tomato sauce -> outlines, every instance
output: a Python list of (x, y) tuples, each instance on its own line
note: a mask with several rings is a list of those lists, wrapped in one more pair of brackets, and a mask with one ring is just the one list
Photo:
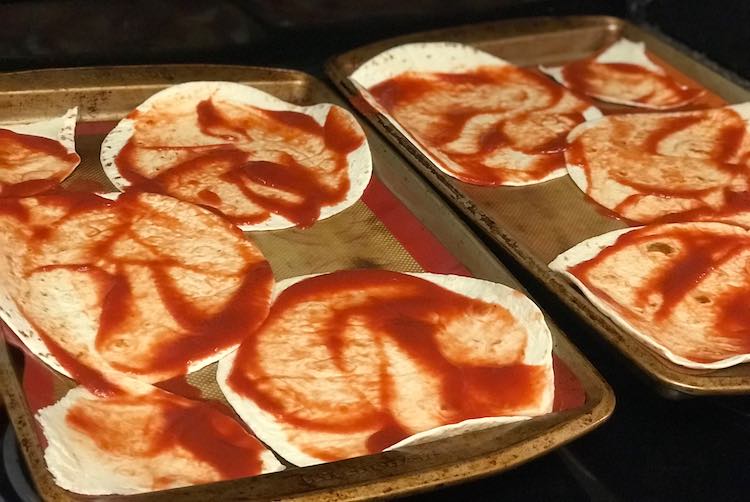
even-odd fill
[[(265, 119), (247, 124), (240, 118), (228, 117), (210, 98), (196, 105), (197, 126), (202, 133), (216, 137), (221, 144), (206, 146), (139, 144), (137, 131), (117, 155), (116, 164), (121, 175), (136, 189), (168, 194), (185, 199), (182, 189), (187, 178), (217, 176), (215, 186), (230, 185), (246, 199), (261, 210), (250, 214), (240, 214), (233, 208), (230, 214), (231, 201), (224, 201), (218, 189), (201, 189), (188, 201), (222, 210), (234, 224), (256, 224), (267, 220), (271, 214), (277, 214), (301, 227), (309, 227), (319, 219), (321, 208), (343, 202), (350, 187), (348, 175), (348, 155), (364, 143), (364, 136), (353, 127), (345, 112), (332, 107), (324, 124), (320, 125), (310, 116), (300, 112), (259, 110)], [(139, 164), (138, 154), (145, 150), (169, 153), (173, 151), (190, 152), (191, 157), (149, 178), (143, 174), (148, 167)], [(314, 141), (322, 141), (333, 160), (334, 166), (325, 173), (316, 166), (305, 165), (298, 160), (301, 156), (320, 157), (322, 153), (315, 150)], [(258, 143), (262, 139), (254, 139), (258, 128), (267, 130), (275, 137), (282, 138), (291, 145), (286, 150), (272, 142), (267, 144)], [(281, 158), (273, 161), (263, 160), (264, 150)], [(221, 174), (215, 175), (217, 166), (221, 166)], [(137, 121), (141, 114), (134, 114), (132, 118)], [(297, 150), (295, 156), (288, 152)]]
[[(61, 181), (67, 176), (80, 161), (80, 157), (74, 152), (69, 152), (66, 147), (57, 141), (44, 137), (22, 134), (6, 129), (0, 128), (0, 197), (25, 197), (48, 191), (58, 186)], [(36, 171), (50, 171), (45, 178), (37, 179), (26, 179), (14, 182), (2, 181), (11, 178), (25, 178), (24, 171), (28, 172), (28, 176), (40, 176)], [(50, 170), (49, 162), (55, 163), (56, 169)]]
[(80, 362), (76, 356), (64, 348), (45, 332), (43, 330), (36, 328), (37, 332), (52, 356), (59, 362), (62, 367), (66, 369), (72, 378), (83, 385), (94, 394), (101, 397), (109, 397), (121, 394), (123, 393), (122, 389), (103, 375), (100, 371), (84, 364)]
[[(597, 63), (596, 56), (566, 64), (562, 68), (563, 77), (567, 87), (575, 92), (604, 100), (608, 98), (628, 101), (645, 105), (652, 105), (672, 108), (682, 106), (695, 100), (703, 94), (703, 90), (682, 85), (668, 75), (662, 75), (640, 65), (625, 63)], [(652, 85), (650, 91), (640, 95), (631, 95), (632, 89), (642, 82), (648, 82)], [(619, 84), (620, 89), (612, 86), (613, 82)]]
[[(362, 270), (337, 272), (305, 280), (286, 289), (274, 303), (265, 326), (283, 318), (295, 306), (316, 298), (327, 299), (326, 307), (331, 313), (326, 321), (313, 327), (306, 325), (305, 330), (312, 329), (325, 335), (324, 342), (335, 365), (343, 371), (347, 366), (343, 358), (343, 331), (355, 319), (357, 324), (372, 333), (372, 342), (381, 348), (385, 340), (396, 344), (425, 374), (440, 381), (441, 416), (445, 424), (455, 423), (472, 418), (499, 416), (537, 404), (548, 383), (546, 367), (523, 364), (523, 350), (514, 355), (514, 363), (502, 366), (491, 366), (453, 363), (444, 354), (435, 335), (452, 319), (482, 313), (493, 315), (500, 322), (513, 321), (510, 313), (502, 307), (454, 293), (420, 278), (383, 270)], [(238, 393), (250, 399), (285, 423), (304, 430), (344, 433), (374, 431), (366, 442), (367, 452), (378, 452), (413, 434), (407, 431), (392, 408), (394, 384), (388, 370), (388, 361), (382, 351), (377, 365), (380, 369), (375, 391), (380, 396), (381, 407), (355, 417), (334, 407), (326, 412), (326, 417), (336, 416), (334, 420), (310, 419), (288, 410), (283, 393), (270, 386), (258, 352), (259, 339), (265, 331), (262, 327), (241, 344), (228, 381), (229, 385)], [(354, 291), (363, 292), (383, 287), (398, 289), (391, 299), (382, 294), (368, 294), (365, 299), (346, 306), (338, 305), (335, 297)], [(325, 460), (337, 460), (323, 451), (318, 450), (311, 453)]]
[[(240, 248), (226, 251), (245, 254), (246, 265), (233, 277), (222, 277), (228, 284), (239, 279), (239, 285), (219, 310), (203, 311), (169, 274), (169, 270), (180, 269), (202, 271), (201, 265), (185, 263), (165, 250), (143, 241), (133, 230), (133, 225), (141, 220), (152, 219), (157, 228), (182, 232), (185, 222), (175, 218), (156, 215), (149, 207), (139, 202), (139, 193), (131, 191), (121, 195), (117, 201), (111, 201), (92, 194), (72, 193), (39, 197), (43, 206), (57, 206), (65, 210), (65, 215), (54, 222), (56, 227), (74, 216), (97, 210), (108, 210), (108, 230), (99, 232), (97, 239), (85, 244), (85, 262), (39, 266), (32, 272), (44, 272), (59, 268), (69, 268), (77, 272), (87, 274), (101, 295), (99, 325), (94, 347), (101, 351), (112, 343), (137, 345), (138, 331), (132, 324), (131, 315), (149, 307), (134, 294), (128, 265), (148, 268), (156, 285), (160, 300), (179, 327), (174, 337), (169, 337), (154, 346), (150, 352), (133, 353), (127, 364), (108, 360), (111, 367), (134, 376), (152, 373), (178, 375), (186, 372), (190, 363), (209, 357), (218, 351), (238, 343), (262, 322), (268, 311), (273, 278), (270, 266), (257, 251)], [(77, 381), (100, 396), (116, 393), (116, 387), (106, 382), (99, 370), (88, 367), (54, 341), (53, 334), (38, 330), (50, 351)], [(32, 234), (28, 253), (32, 262), (35, 254), (53, 238), (54, 229), (42, 228)], [(23, 222), (30, 216), (20, 201), (8, 199), (0, 202), (0, 213), (11, 214)], [(130, 241), (146, 247), (154, 255), (150, 257), (123, 256), (123, 247)], [(244, 246), (245, 241), (238, 230), (233, 227), (231, 231), (237, 233), (237, 241)]]
[[(134, 396), (118, 396), (99, 402), (82, 401), (73, 405), (66, 415), (66, 424), (91, 438), (99, 448), (114, 455), (135, 458), (151, 458), (180, 449), (186, 450), (198, 461), (205, 462), (215, 469), (217, 476), (198, 470), (204, 482), (253, 476), (261, 473), (263, 465), (260, 455), (266, 450), (261, 443), (246, 431), (237, 421), (218, 411), (208, 403), (188, 400), (159, 391), (150, 394)], [(154, 478), (154, 489), (165, 488), (176, 479)], [(129, 406), (135, 409), (147, 407), (142, 416), (127, 412)], [(186, 474), (176, 467), (174, 477), (178, 480)], [(116, 412), (124, 408), (126, 413), (122, 415)], [(186, 480), (182, 481), (202, 481), (198, 479)]]
[[(384, 81), (369, 89), (369, 93), (428, 151), (433, 151), (455, 163), (458, 167), (441, 161), (441, 167), (459, 180), (472, 184), (493, 186), (521, 181), (532, 182), (542, 180), (564, 165), (563, 151), (566, 145), (565, 138), (569, 131), (584, 120), (582, 113), (590, 105), (586, 101), (574, 99), (560, 110), (561, 99), (571, 97), (563, 87), (532, 71), (514, 67), (483, 68), (467, 73), (434, 73), (426, 74), (406, 73)], [(450, 149), (449, 144), (461, 138), (468, 123), (478, 116), (491, 113), (502, 114), (480, 137), (474, 139), (474, 152), (460, 153)], [(491, 160), (494, 153), (508, 151), (534, 156), (521, 166), (514, 161), (505, 161), (501, 166)], [(522, 139), (511, 133), (515, 130), (523, 130)], [(554, 116), (558, 123), (550, 125), (549, 116)], [(457, 101), (457, 96), (466, 96), (465, 103)], [(425, 116), (431, 116), (431, 124), (425, 123)], [(411, 112), (416, 107), (420, 110), (418, 116)]]
[[(725, 109), (727, 117), (709, 151), (705, 152), (706, 158), (712, 161), (711, 167), (728, 174), (732, 181), (725, 186), (712, 186), (688, 188), (637, 182), (628, 171), (629, 165), (601, 161), (587, 156), (587, 150), (596, 155), (595, 145), (584, 146), (585, 132), (570, 144), (566, 153), (569, 164), (580, 166), (584, 171), (587, 181), (587, 195), (597, 200), (605, 195), (594, 193), (598, 189), (593, 182), (592, 163), (597, 162), (596, 168), (609, 170), (608, 176), (620, 184), (631, 188), (636, 191), (610, 209), (618, 214), (624, 215), (646, 197), (665, 200), (672, 198), (688, 199), (697, 202), (697, 207), (669, 214), (651, 216), (647, 219), (639, 219), (645, 223), (660, 223), (694, 221), (732, 221), (733, 215), (750, 210), (750, 193), (740, 187), (750, 185), (750, 167), (744, 158), (736, 159), (746, 135), (746, 126), (741, 117), (733, 110)], [(626, 146), (645, 155), (659, 155), (659, 144), (675, 134), (701, 122), (702, 115), (686, 114), (680, 116), (664, 117), (661, 126), (651, 131), (641, 143)], [(718, 192), (720, 196), (720, 204), (714, 199), (710, 205), (704, 200)], [(621, 170), (627, 171), (624, 176), (617, 173)], [(646, 164), (643, 169), (650, 168)]]
[[(750, 248), (750, 239), (745, 236), (713, 234), (695, 229), (675, 227), (667, 228), (657, 236), (647, 231), (651, 226), (644, 229), (628, 232), (619, 237), (615, 243), (599, 252), (594, 258), (576, 265), (568, 270), (598, 296), (617, 308), (618, 312), (633, 323), (647, 321), (635, 312), (632, 308), (644, 308), (655, 295), (661, 298), (661, 303), (653, 314), (653, 321), (659, 325), (666, 323), (678, 305), (695, 292), (705, 278), (738, 254)], [(589, 275), (593, 269), (599, 266), (617, 253), (629, 247), (647, 244), (658, 251), (674, 257), (645, 283), (637, 288), (635, 306), (621, 305), (604, 290), (591, 283)], [(740, 353), (750, 352), (750, 319), (748, 305), (750, 301), (750, 281), (737, 276), (735, 286), (720, 293), (717, 298), (700, 298), (706, 302), (713, 301), (717, 316), (711, 332), (721, 336), (736, 338), (742, 348)], [(679, 251), (670, 244), (660, 243), (661, 239), (678, 242)], [(688, 357), (698, 362), (706, 362), (705, 357)]]
[(0, 198), (0, 215), (9, 215), (20, 221), (24, 222), (28, 221), (29, 215), (28, 210), (18, 198)]

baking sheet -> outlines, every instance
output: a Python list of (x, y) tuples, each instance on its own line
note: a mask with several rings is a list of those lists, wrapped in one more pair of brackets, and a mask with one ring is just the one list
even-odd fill
[[(578, 436), (600, 424), (612, 411), (615, 399), (606, 383), (555, 327), (551, 326), (555, 344), (557, 384), (562, 391), (556, 395), (556, 412), (521, 423), (370, 456), (250, 478), (126, 497), (117, 496), (99, 497), (105, 499), (170, 500), (177, 495), (187, 500), (248, 499), (357, 499), (402, 493), (501, 471), (539, 455)], [(376, 174), (360, 203), (305, 230), (293, 229), (252, 233), (252, 237), (270, 261), (277, 279), (345, 268), (382, 267), (396, 270), (467, 274), (521, 288), (509, 274), (416, 174), (366, 126)], [(48, 116), (71, 103), (80, 104), (82, 122), (77, 129), (78, 150), (84, 160), (78, 171), (65, 182), (71, 189), (98, 190), (109, 186), (98, 162), (98, 147), (105, 134), (119, 119), (149, 95), (166, 86), (183, 81), (217, 79), (245, 82), (293, 103), (340, 102), (324, 85), (305, 74), (280, 70), (222, 66), (174, 66), (34, 71), (0, 76), (0, 121), (21, 121)], [(89, 500), (56, 487), (44, 464), (42, 442), (32, 412), (61, 396), (73, 384), (14, 346), (13, 334), (5, 333), (10, 344), (0, 343), (0, 375), (5, 385), (1, 390), (39, 493), (48, 500)], [(191, 397), (223, 399), (213, 378), (214, 364), (184, 379), (169, 382), (163, 386)]]
[[(533, 18), (512, 20), (420, 33), (383, 41), (357, 49), (332, 59), (327, 66), (327, 73), (352, 102), (411, 162), (418, 170), (458, 208), (626, 356), (672, 396), (688, 394), (750, 394), (750, 365), (746, 364), (722, 370), (707, 371), (691, 370), (670, 362), (624, 331), (592, 305), (574, 286), (548, 268), (547, 264), (559, 254), (585, 239), (627, 226), (587, 198), (568, 177), (524, 187), (481, 187), (460, 182), (442, 173), (383, 117), (360, 98), (348, 77), (364, 62), (388, 48), (410, 42), (452, 41), (471, 45), (521, 66), (556, 65), (588, 56), (622, 37), (644, 41), (650, 54), (679, 82), (701, 86), (710, 92), (689, 106), (693, 108), (741, 102), (750, 99), (750, 92), (693, 57), (652, 34), (620, 19), (602, 16), (577, 16), (560, 18)], [(619, 113), (636, 109), (598, 102), (594, 103), (605, 113)]]

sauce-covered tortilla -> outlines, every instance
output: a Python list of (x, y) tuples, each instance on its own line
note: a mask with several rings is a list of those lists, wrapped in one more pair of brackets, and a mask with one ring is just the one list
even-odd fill
[(209, 402), (193, 401), (156, 389), (141, 389), (136, 393), (104, 398), (96, 397), (80, 387), (72, 390), (57, 403), (40, 411), (38, 417), (47, 441), (45, 460), (57, 483), (64, 488), (73, 492), (92, 495), (115, 494), (131, 494), (258, 475), (284, 469), (269, 451), (237, 421), (221, 412)]
[(658, 114), (634, 114), (610, 116), (578, 127), (568, 136), (569, 146), (565, 154), (569, 172), (574, 182), (592, 199), (628, 220), (640, 223), (707, 220), (728, 222), (750, 227), (750, 136), (747, 132), (747, 119), (750, 109), (746, 104), (707, 110)]
[(415, 276), (386, 271), (341, 271), (294, 282), (279, 294), (265, 323), (242, 344), (236, 353), (221, 362), (218, 379), (231, 404), (258, 435), (288, 461), (301, 465), (376, 453), (423, 432), (476, 419), (487, 419), (538, 415), (551, 411), (553, 393), (550, 336), (540, 311), (524, 295), (496, 284), (455, 276)]
[(124, 375), (153, 383), (194, 370), (220, 358), (260, 324), (268, 312), (273, 281), (270, 266), (257, 248), (232, 224), (204, 209), (158, 194), (128, 192), (114, 201), (91, 194), (69, 193), (21, 199), (0, 199), (0, 239), (3, 249), (0, 272), (3, 281), (2, 316), (30, 349), (44, 360), (98, 394), (117, 393), (117, 378)]
[(680, 83), (667, 73), (665, 69), (652, 61), (646, 53), (644, 44), (622, 39), (590, 57), (571, 62), (561, 67), (542, 69), (574, 92), (608, 102), (652, 109), (672, 109), (681, 107), (693, 102), (704, 94), (703, 90)]
[(587, 240), (562, 254), (550, 265), (553, 269), (566, 273), (600, 309), (624, 327), (676, 363), (693, 368), (720, 368), (750, 360), (750, 234), (743, 228), (727, 223), (689, 223), (655, 225), (617, 231)]
[[(362, 65), (350, 78), (362, 86), (364, 96), (391, 119), (442, 171), (464, 182), (488, 186), (533, 184), (564, 175), (563, 151), (567, 132), (586, 119), (599, 116), (599, 112), (586, 101), (535, 71), (516, 67), (498, 58), (466, 46), (436, 43), (432, 44), (411, 44), (390, 49)], [(428, 70), (432, 62), (438, 70)], [(379, 76), (393, 74), (388, 79)]]
[(349, 112), (332, 105), (319, 105), (308, 109), (285, 103), (261, 92), (242, 85), (220, 82), (198, 82), (172, 87), (153, 96), (134, 111), (111, 132), (102, 147), (102, 160), (105, 170), (118, 188), (137, 189), (166, 194), (216, 210), (245, 230), (279, 228), (292, 226), (309, 227), (318, 220), (353, 204), (361, 194), (370, 177), (370, 160), (364, 133)]
[(61, 117), (24, 124), (0, 126), (0, 197), (25, 197), (45, 192), (55, 188), (71, 173), (80, 162), (80, 158), (75, 151), (73, 137), (76, 121), (77, 109), (73, 108)]

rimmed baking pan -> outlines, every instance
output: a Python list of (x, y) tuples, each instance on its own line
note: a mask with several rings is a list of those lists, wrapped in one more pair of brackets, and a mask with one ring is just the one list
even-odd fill
[[(352, 500), (405, 493), (502, 471), (534, 458), (596, 427), (612, 413), (615, 399), (608, 385), (553, 324), (557, 395), (554, 413), (509, 426), (495, 428), (375, 455), (255, 477), (126, 497), (110, 496), (95, 499), (173, 500), (275, 499)], [(342, 213), (304, 229), (255, 232), (250, 235), (270, 261), (277, 279), (309, 273), (355, 268), (386, 268), (402, 271), (425, 271), (471, 275), (522, 289), (519, 284), (409, 165), (369, 128), (365, 127), (373, 156), (375, 175), (362, 200)], [(123, 116), (152, 93), (175, 83), (194, 80), (227, 80), (250, 84), (287, 101), (303, 105), (321, 102), (341, 103), (334, 93), (318, 80), (298, 72), (248, 67), (192, 66), (129, 67), (37, 71), (0, 75), (0, 122), (24, 121), (53, 116), (60, 110), (78, 104), (81, 117), (77, 132), (77, 148), (84, 162), (65, 184), (80, 189), (110, 189), (97, 158), (103, 136)], [(73, 383), (9, 343), (0, 343), (0, 388), (40, 496), (49, 500), (87, 500), (93, 498), (72, 494), (56, 486), (44, 463), (42, 442), (33, 412), (60, 397)], [(204, 398), (222, 400), (214, 379), (214, 364), (194, 374), (172, 390), (179, 392), (196, 388)], [(6, 330), (6, 341), (14, 340)]]
[[(483, 187), (464, 183), (444, 174), (384, 117), (362, 99), (349, 77), (361, 64), (384, 50), (407, 42), (450, 41), (471, 45), (521, 66), (554, 65), (586, 57), (622, 37), (644, 41), (650, 54), (658, 59), (677, 80), (701, 86), (708, 91), (702, 99), (704, 105), (714, 106), (750, 100), (750, 91), (717, 71), (695, 56), (644, 30), (620, 19), (603, 16), (581, 16), (557, 18), (527, 18), (418, 33), (386, 40), (353, 50), (330, 60), (327, 65), (327, 74), (360, 112), (459, 210), (551, 290), (567, 305), (658, 384), (658, 388), (670, 396), (750, 393), (750, 365), (746, 364), (720, 370), (706, 371), (684, 368), (669, 361), (623, 330), (597, 309), (573, 286), (546, 265), (557, 255), (585, 239), (627, 226), (623, 221), (612, 218), (584, 195), (567, 176), (538, 184), (521, 187)], [(597, 103), (605, 113), (623, 111), (624, 107)]]

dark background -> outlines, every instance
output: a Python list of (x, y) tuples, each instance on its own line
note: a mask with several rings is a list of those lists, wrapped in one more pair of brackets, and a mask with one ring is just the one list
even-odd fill
[(320, 75), (323, 61), (329, 56), (383, 38), (415, 31), (474, 22), (525, 16), (580, 14), (606, 14), (628, 18), (655, 27), (739, 74), (750, 74), (750, 3), (746, 0), (446, 0), (227, 0), (205, 1), (171, 0), (35, 0), (0, 2), (0, 70), (69, 66), (195, 62), (228, 63), (291, 67)]
[[(0, 2), (0, 71), (67, 66), (199, 62), (276, 66), (304, 70), (323, 78), (323, 62), (330, 56), (379, 39), (425, 29), (525, 16), (580, 14), (608, 14), (626, 18), (663, 33), (735, 75), (750, 79), (750, 0), (687, 1), (683, 0), (474, 0), (462, 1), (416, 0), (220, 0), (212, 2), (179, 1), (48, 0)], [(598, 430), (563, 448), (519, 468), (497, 476), (417, 496), (413, 500), (642, 500), (747, 500), (750, 494), (750, 400), (743, 398), (690, 398), (678, 400), (664, 398), (626, 363), (497, 248), (493, 248), (589, 357), (613, 387), (619, 402), (612, 418)], [(0, 500), (29, 500), (30, 488), (25, 483), (12, 435), (6, 428), (7, 418), (0, 411), (0, 433), (4, 431), (0, 477)]]

